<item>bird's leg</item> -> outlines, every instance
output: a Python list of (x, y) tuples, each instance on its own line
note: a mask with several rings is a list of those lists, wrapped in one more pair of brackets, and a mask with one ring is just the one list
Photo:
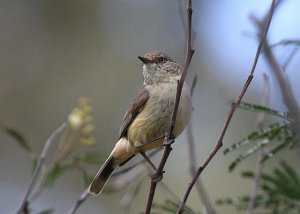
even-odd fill
[(154, 171), (158, 170), (157, 169), (156, 167), (148, 157), (145, 153), (146, 152), (140, 152), (140, 153), (145, 160), (153, 170)]
[(150, 166), (153, 170), (153, 172), (148, 174), (151, 179), (157, 181), (157, 182), (161, 180), (162, 180), (164, 171), (162, 171), (162, 172), (158, 174), (157, 172), (157, 168), (156, 167), (144, 152), (140, 152), (140, 153), (142, 156)]

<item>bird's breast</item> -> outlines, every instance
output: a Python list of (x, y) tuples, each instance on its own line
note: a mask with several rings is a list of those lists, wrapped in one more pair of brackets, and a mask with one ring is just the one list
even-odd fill
[[(151, 85), (145, 86), (149, 93), (149, 99), (146, 104), (144, 108), (134, 120), (130, 126), (128, 130), (128, 139), (131, 144), (137, 146), (149, 142), (158, 137), (162, 136), (167, 133), (169, 129), (172, 116), (173, 109), (176, 97), (177, 84), (163, 84), (159, 85)], [(181, 98), (178, 110), (176, 122), (175, 126), (174, 131), (175, 136), (177, 136), (182, 132), (188, 121), (190, 114), (191, 109), (190, 96), (189, 90), (184, 86), (182, 91)], [(157, 147), (161, 145), (164, 139), (162, 139), (148, 145), (144, 150), (148, 150)]]

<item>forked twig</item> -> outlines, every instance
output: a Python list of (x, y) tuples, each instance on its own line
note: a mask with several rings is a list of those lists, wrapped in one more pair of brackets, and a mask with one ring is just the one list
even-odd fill
[(151, 183), (148, 197), (148, 201), (146, 207), (145, 214), (149, 214), (150, 213), (156, 189), (157, 184), (159, 180), (158, 178), (162, 176), (164, 167), (171, 151), (172, 150), (171, 145), (174, 141), (174, 137), (173, 132), (175, 125), (176, 118), (180, 99), (182, 88), (185, 80), (192, 56), (194, 52), (191, 45), (192, 38), (191, 33), (192, 35), (192, 0), (188, 0), (187, 5), (188, 25), (188, 29), (187, 48), (186, 57), (184, 65), (183, 72), (177, 87), (176, 98), (173, 111), (172, 118), (169, 131), (165, 138), (164, 142), (165, 148), (159, 165), (157, 169), (151, 178)]
[[(293, 119), (294, 119), (293, 124), (293, 133), (296, 140), (299, 141), (300, 139), (300, 108), (294, 95), (289, 81), (286, 77), (286, 74), (278, 63), (270, 47), (270, 45), (267, 39), (266, 40), (264, 44), (264, 52), (266, 61), (270, 67), (278, 83), (282, 96), (284, 104), (286, 105), (290, 112)], [(253, 16), (251, 17), (254, 22), (259, 30), (262, 31), (264, 22), (265, 24), (265, 20), (260, 21), (255, 17)], [(283, 2), (282, 0), (277, 3)]]
[(43, 167), (46, 156), (51, 145), (54, 141), (54, 140), (60, 133), (64, 131), (66, 127), (66, 123), (64, 123), (58, 127), (48, 138), (43, 149), (39, 159), (37, 163), (37, 165), (35, 169), (31, 180), (25, 195), (21, 203), (16, 212), (16, 214), (23, 214), (24, 212), (25, 209), (26, 211), (28, 204), (28, 199), (32, 192), (38, 180), (42, 167)]
[(262, 34), (261, 35), (260, 42), (257, 49), (253, 64), (248, 77), (239, 95), (236, 99), (232, 106), (220, 135), (220, 136), (217, 143), (212, 151), (202, 165), (198, 168), (197, 172), (194, 177), (189, 184), (184, 196), (181, 204), (177, 212), (177, 214), (179, 214), (183, 213), (185, 205), (190, 193), (198, 178), (202, 172), (222, 146), (223, 144), (223, 139), (233, 116), (238, 106), (253, 78), (253, 76), (257, 63), (261, 50), (266, 39), (266, 35), (268, 31), (273, 15), (275, 7), (275, 4), (276, 0), (273, 0), (272, 3), (271, 8), (268, 15), (268, 21), (267, 21)]

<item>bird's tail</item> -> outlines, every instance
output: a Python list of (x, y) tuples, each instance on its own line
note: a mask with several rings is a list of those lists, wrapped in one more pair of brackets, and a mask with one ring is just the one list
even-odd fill
[(105, 162), (97, 173), (89, 187), (89, 192), (95, 195), (99, 195), (116, 167), (115, 161), (113, 156), (111, 154), (108, 159)]

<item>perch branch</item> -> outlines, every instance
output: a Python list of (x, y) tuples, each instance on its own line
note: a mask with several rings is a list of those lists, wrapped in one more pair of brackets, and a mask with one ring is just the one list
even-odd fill
[(158, 178), (161, 178), (163, 173), (163, 169), (165, 165), (171, 151), (172, 150), (171, 145), (174, 141), (174, 137), (173, 132), (175, 124), (178, 108), (182, 89), (187, 73), (188, 67), (189, 69), (190, 62), (194, 52), (191, 45), (192, 38), (191, 33), (192, 35), (192, 0), (188, 0), (187, 6), (188, 24), (188, 29), (187, 48), (186, 57), (182, 74), (179, 82), (177, 88), (176, 98), (173, 111), (172, 118), (169, 131), (165, 138), (164, 143), (165, 147), (164, 152), (159, 165), (157, 169), (153, 174), (151, 178), (151, 182), (149, 194), (145, 212), (145, 214), (149, 214), (150, 213), (156, 189), (157, 184), (159, 180)]
[(223, 144), (223, 139), (233, 116), (238, 106), (253, 78), (253, 76), (257, 63), (261, 50), (266, 39), (266, 35), (268, 31), (273, 15), (275, 7), (275, 0), (273, 0), (272, 3), (271, 8), (268, 15), (268, 19), (265, 26), (262, 34), (260, 40), (256, 53), (253, 64), (248, 77), (239, 95), (236, 99), (232, 106), (220, 135), (219, 139), (216, 144), (215, 147), (204, 162), (198, 169), (197, 172), (192, 180), (189, 184), (184, 196), (181, 204), (177, 212), (179, 214), (183, 213), (185, 205), (190, 193), (198, 178), (202, 172), (222, 146)]

